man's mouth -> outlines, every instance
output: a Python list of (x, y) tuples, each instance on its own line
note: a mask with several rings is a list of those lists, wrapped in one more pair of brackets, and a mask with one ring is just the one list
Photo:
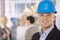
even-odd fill
[(47, 21), (41, 21), (45, 24), (47, 24), (49, 22)]

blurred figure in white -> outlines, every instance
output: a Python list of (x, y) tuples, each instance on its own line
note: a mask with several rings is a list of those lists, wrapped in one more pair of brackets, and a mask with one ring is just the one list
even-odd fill
[(17, 33), (16, 40), (25, 40), (25, 35), (26, 31), (28, 28), (26, 25), (26, 16), (23, 14), (22, 14), (19, 19), (20, 19), (19, 22), (20, 25), (18, 26), (16, 31)]

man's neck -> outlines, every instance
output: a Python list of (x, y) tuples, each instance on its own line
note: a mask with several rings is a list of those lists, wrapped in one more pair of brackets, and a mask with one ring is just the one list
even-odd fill
[(51, 25), (48, 27), (42, 27), (42, 31), (45, 32), (49, 27), (50, 29)]
[(31, 24), (32, 23), (28, 23), (27, 26), (30, 26)]

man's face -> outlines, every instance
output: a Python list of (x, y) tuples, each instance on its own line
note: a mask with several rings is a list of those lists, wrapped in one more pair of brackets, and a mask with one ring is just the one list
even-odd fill
[(41, 26), (46, 28), (50, 27), (53, 23), (53, 22), (55, 19), (55, 15), (53, 14), (39, 14), (39, 22)]
[(26, 21), (25, 16), (21, 16), (20, 19), (20, 24), (23, 25), (27, 22)]

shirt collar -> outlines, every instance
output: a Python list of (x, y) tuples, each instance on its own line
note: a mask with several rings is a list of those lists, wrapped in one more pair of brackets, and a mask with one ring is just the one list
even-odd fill
[(26, 24), (22, 25), (17, 26), (19, 27), (26, 27)]
[(54, 25), (52, 25), (52, 26), (48, 28), (44, 33), (42, 30), (41, 28), (40, 35), (44, 34), (48, 35), (54, 27)]
[(34, 24), (27, 25), (26, 23), (26, 26), (31, 27), (35, 26), (34, 25)]

